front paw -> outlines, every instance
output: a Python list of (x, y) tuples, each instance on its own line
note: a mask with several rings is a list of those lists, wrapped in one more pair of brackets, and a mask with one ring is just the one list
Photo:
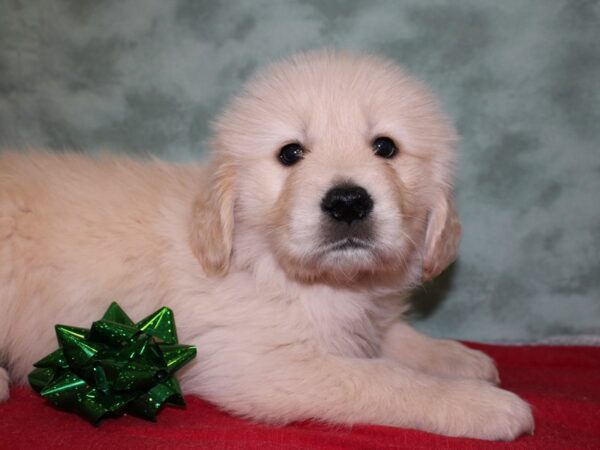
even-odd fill
[(442, 427), (441, 433), (452, 436), (459, 436), (490, 440), (500, 440), (504, 441), (513, 440), (523, 434), (533, 434), (534, 428), (534, 421), (530, 406), (515, 394), (489, 385), (481, 382), (465, 380), (462, 382), (458, 382), (446, 398), (444, 415), (441, 419)]
[(480, 351), (469, 348), (459, 342), (447, 340), (439, 341), (436, 350), (436, 356), (428, 361), (428, 362), (422, 369), (428, 372), (444, 376), (460, 378), (470, 378), (482, 380), (495, 384), (499, 384), (500, 380), (498, 371), (492, 358)]

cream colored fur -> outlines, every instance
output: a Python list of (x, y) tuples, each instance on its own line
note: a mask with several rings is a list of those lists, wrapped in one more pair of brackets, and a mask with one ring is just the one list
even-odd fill
[[(179, 165), (107, 155), (96, 157), (39, 151), (3, 152), (0, 160), (0, 357), (13, 383), (24, 384), (33, 362), (55, 348), (54, 323), (88, 326), (116, 299), (135, 320), (166, 304), (175, 311), (181, 342), (198, 345), (198, 358), (181, 375), (184, 392), (201, 396), (226, 410), (251, 419), (280, 424), (312, 418), (346, 424), (361, 422), (414, 428), (452, 436), (508, 440), (534, 429), (529, 406), (515, 395), (492, 385), (499, 379), (491, 358), (455, 342), (427, 338), (403, 322), (404, 298), (411, 287), (440, 273), (455, 257), (461, 230), (451, 196), (454, 132), (426, 89), (389, 61), (373, 57), (317, 51), (276, 64), (250, 82), (215, 124), (214, 156), (208, 165)], [(372, 248), (327, 252), (318, 249), (324, 217), (318, 206), (325, 192), (338, 181), (351, 181), (366, 188), (374, 200), (372, 218), (376, 231)], [(304, 159), (289, 168), (278, 163), (278, 148), (295, 140), (307, 148)], [(401, 152), (389, 161), (373, 155), (371, 140), (382, 135), (394, 138)], [(0, 367), (0, 401), (8, 397), (8, 376)]]

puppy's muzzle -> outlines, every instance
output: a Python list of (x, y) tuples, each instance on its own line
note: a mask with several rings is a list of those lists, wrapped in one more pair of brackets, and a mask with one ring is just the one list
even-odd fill
[(321, 208), (329, 217), (338, 222), (345, 222), (349, 225), (367, 218), (371, 212), (374, 204), (370, 195), (363, 187), (351, 184), (341, 184), (333, 187), (326, 193), (321, 203)]

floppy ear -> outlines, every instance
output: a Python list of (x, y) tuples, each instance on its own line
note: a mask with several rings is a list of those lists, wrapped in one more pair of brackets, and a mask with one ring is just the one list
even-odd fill
[(201, 264), (205, 272), (210, 275), (223, 275), (228, 271), (232, 248), (234, 217), (234, 185), (235, 169), (231, 164), (227, 164), (222, 158), (217, 158), (209, 166), (207, 187), (206, 191), (200, 193), (193, 205), (191, 229), (191, 247), (194, 254)]
[(461, 235), (461, 226), (453, 199), (450, 194), (444, 195), (430, 213), (428, 221), (425, 243), (425, 252), (423, 262), (423, 281), (430, 281), (444, 271), (457, 258), (458, 247)]

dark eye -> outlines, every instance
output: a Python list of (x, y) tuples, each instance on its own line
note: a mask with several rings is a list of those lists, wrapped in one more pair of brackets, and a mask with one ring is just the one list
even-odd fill
[(284, 146), (280, 149), (279, 155), (279, 159), (284, 166), (290, 166), (295, 164), (302, 159), (304, 154), (304, 150), (302, 146), (298, 143), (291, 143)]
[(388, 159), (394, 157), (398, 151), (396, 145), (393, 140), (384, 136), (375, 138), (373, 142), (373, 149), (375, 154), (380, 157)]

